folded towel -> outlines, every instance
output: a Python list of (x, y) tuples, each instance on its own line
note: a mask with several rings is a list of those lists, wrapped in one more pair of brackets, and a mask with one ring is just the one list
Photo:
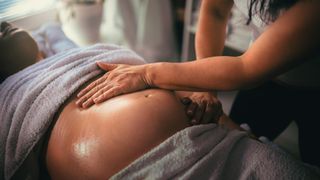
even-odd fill
[(274, 179), (292, 180), (309, 179), (320, 179), (320, 171), (315, 167), (305, 164), (286, 153), (279, 148), (275, 148), (269, 144), (265, 144), (249, 138), (245, 132), (236, 130), (230, 131), (222, 127), (214, 124), (189, 127), (179, 132), (169, 138), (158, 146), (142, 156), (112, 177), (111, 179), (128, 179), (132, 180), (139, 179), (216, 179), (214, 180), (257, 179), (265, 180)]
[(90, 79), (104, 72), (98, 68), (94, 61), (102, 61), (112, 63), (135, 64), (141, 64), (145, 63), (143, 59), (130, 50), (111, 45), (98, 44), (93, 46), (84, 48), (75, 48), (68, 51), (61, 52), (27, 68), (7, 78), (0, 86), (0, 175), (0, 179), (9, 179), (13, 177), (18, 170), (24, 169), (19, 176), (25, 179), (34, 179), (38, 176), (34, 170), (36, 167), (30, 165), (36, 164), (38, 154), (32, 155), (32, 153), (38, 153), (35, 149), (40, 139), (44, 136), (58, 109), (70, 95), (76, 91), (81, 85)]

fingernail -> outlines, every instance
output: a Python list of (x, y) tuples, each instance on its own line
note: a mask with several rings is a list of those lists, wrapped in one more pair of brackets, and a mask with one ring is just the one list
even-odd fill
[(77, 106), (78, 105), (80, 104), (80, 100), (79, 100), (75, 102)]

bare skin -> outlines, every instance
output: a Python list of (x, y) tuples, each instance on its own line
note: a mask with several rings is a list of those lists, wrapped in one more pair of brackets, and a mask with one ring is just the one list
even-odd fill
[[(189, 126), (190, 121), (185, 112), (186, 106), (180, 102), (179, 98), (189, 96), (184, 93), (179, 97), (171, 91), (156, 89), (150, 89), (134, 93), (122, 95), (88, 109), (83, 109), (77, 106), (75, 94), (68, 99), (63, 106), (61, 106), (52, 125), (53, 129), (49, 133), (45, 154), (45, 163), (48, 171), (52, 179), (105, 179), (111, 176), (154, 147), (175, 133)], [(15, 43), (23, 45), (34, 43), (34, 40), (30, 37), (28, 33), (20, 29), (16, 29), (12, 30), (8, 29), (3, 31), (18, 32), (24, 36), (17, 36), (13, 33), (8, 35), (1, 34), (1, 43), (5, 46), (9, 43)], [(32, 54), (38, 54), (31, 59), (31, 64), (43, 58), (36, 45), (32, 50)], [(226, 120), (221, 120), (221, 123), (232, 128), (239, 128), (228, 119)], [(199, 121), (194, 124), (207, 123), (212, 122), (211, 118), (204, 121)], [(209, 104), (208, 109), (214, 108), (214, 104)], [(196, 116), (211, 113), (203, 110), (202, 114)], [(24, 60), (23, 55), (21, 59), (15, 59), (19, 62)], [(20, 70), (14, 67), (13, 73)], [(218, 116), (212, 115), (212, 117), (218, 118)], [(19, 47), (24, 49), (24, 45)], [(9, 24), (3, 24), (7, 27)], [(221, 106), (217, 109), (221, 110)]]
[(183, 129), (189, 126), (188, 120), (183, 105), (172, 92), (166, 90), (152, 89), (124, 95), (122, 95), (88, 109), (82, 109), (75, 105), (76, 97), (72, 96), (63, 107), (49, 138), (46, 156), (46, 163), (48, 171), (52, 179), (105, 179), (111, 176), (148, 151), (178, 131)]
[[(78, 107), (75, 102), (78, 98), (74, 95), (63, 105), (49, 137), (47, 149), (45, 157), (47, 169), (52, 179), (107, 179), (156, 146), (177, 132), (185, 128), (190, 126), (190, 121), (185, 110), (188, 107), (180, 102), (180, 97), (188, 96), (187, 92), (182, 92), (174, 93), (170, 91), (158, 89), (150, 89), (122, 95), (86, 109)], [(241, 130), (239, 126), (231, 121), (227, 116), (223, 115), (219, 120), (219, 124), (231, 129), (237, 129)]]
[[(100, 63), (100, 67), (107, 71), (106, 75), (83, 90), (79, 95), (78, 105), (88, 107), (95, 103), (100, 103), (119, 94), (132, 92), (151, 87), (155, 87), (173, 90), (203, 91), (226, 90), (237, 90), (251, 88), (267, 80), (275, 77), (319, 54), (320, 36), (317, 35), (320, 30), (320, 19), (318, 15), (320, 5), (319, 1), (300, 0), (283, 14), (272, 24), (268, 28), (252, 45), (243, 55), (237, 57), (223, 56), (214, 56), (191, 62), (181, 63), (158, 63), (136, 66), (105, 64)], [(215, 10), (220, 14), (222, 19), (229, 14), (229, 5), (224, 8)]]

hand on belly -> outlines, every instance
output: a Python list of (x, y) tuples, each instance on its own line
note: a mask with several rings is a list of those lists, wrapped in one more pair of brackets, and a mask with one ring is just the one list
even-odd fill
[(171, 92), (163, 90), (147, 90), (116, 97), (105, 102), (87, 109), (79, 109), (75, 104), (74, 98), (65, 106), (58, 119), (51, 133), (46, 156), (46, 161), (48, 170), (53, 179), (87, 178), (94, 179), (104, 179), (111, 176), (154, 147), (178, 131), (188, 126), (187, 116), (185, 116), (184, 107)]

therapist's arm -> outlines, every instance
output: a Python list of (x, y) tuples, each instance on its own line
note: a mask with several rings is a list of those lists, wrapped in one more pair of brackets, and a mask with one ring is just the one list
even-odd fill
[(78, 96), (80, 97), (79, 104), (96, 99), (95, 103), (99, 103), (105, 100), (120, 94), (136, 91), (150, 87), (157, 87), (166, 89), (177, 90), (207, 91), (210, 90), (231, 90), (248, 88), (282, 73), (314, 56), (319, 53), (320, 41), (320, 18), (319, 13), (320, 5), (319, 1), (304, 0), (297, 3), (283, 14), (278, 20), (271, 25), (242, 56), (236, 57), (229, 57), (223, 56), (213, 57), (201, 60), (184, 63), (158, 63), (135, 66), (121, 65), (104, 65), (104, 70), (111, 70), (102, 78), (93, 83), (82, 91)]
[(178, 63), (160, 63), (147, 65), (147, 78), (150, 85), (153, 86), (167, 89), (200, 90), (231, 90), (248, 88), (254, 86), (258, 83), (271, 78), (290, 69), (300, 63), (304, 62), (319, 52), (320, 42), (320, 18), (319, 14), (320, 5), (320, 1), (300, 1), (287, 11), (272, 24), (242, 56), (236, 57), (227, 57), (223, 56), (208, 58), (203, 60), (177, 64)]
[[(198, 60), (208, 57), (218, 56), (221, 55), (224, 47), (225, 38), (226, 34), (226, 28), (229, 18), (231, 10), (233, 4), (233, 0), (201, 0), (201, 5), (197, 28), (195, 42), (196, 56)], [(215, 121), (220, 117), (216, 116), (217, 112), (221, 111), (221, 105), (218, 101), (216, 97), (217, 96), (215, 91), (201, 92), (191, 92), (179, 91), (183, 94), (190, 94), (187, 96), (183, 96), (182, 100), (189, 99), (190, 103), (186, 108), (186, 113), (191, 120), (191, 124), (199, 124), (204, 122)]]
[(197, 59), (201, 59), (209, 57), (221, 55), (224, 47), (225, 38), (226, 34), (226, 28), (227, 24), (233, 4), (233, 0), (203, 0), (201, 4), (200, 13), (199, 17), (197, 30), (196, 34), (195, 43), (196, 55)]

